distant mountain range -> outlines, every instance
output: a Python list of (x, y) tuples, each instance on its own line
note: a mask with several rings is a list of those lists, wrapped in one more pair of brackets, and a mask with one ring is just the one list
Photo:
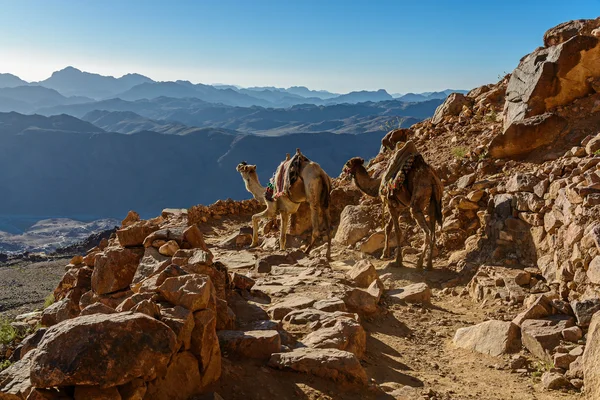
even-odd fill
[(122, 218), (130, 208), (148, 216), (154, 215), (166, 207), (188, 207), (193, 204), (213, 202), (221, 198), (243, 199), (249, 196), (235, 167), (242, 160), (257, 164), (261, 181), (265, 185), (281, 160), (298, 147), (310, 158), (318, 162), (332, 176), (339, 176), (343, 164), (354, 155), (369, 158), (377, 155), (382, 134), (336, 134), (328, 132), (293, 134), (276, 137), (255, 136), (213, 128), (195, 129), (170, 135), (147, 131), (142, 131), (127, 135), (107, 132), (89, 123), (67, 115), (48, 117), (13, 113), (0, 113), (0, 209), (3, 215), (52, 216), (76, 216), (85, 215), (95, 218), (113, 217)]
[[(266, 87), (243, 88), (235, 85), (216, 85), (194, 84), (188, 81), (158, 82), (139, 74), (128, 74), (118, 78), (81, 71), (73, 67), (68, 67), (54, 73), (47, 79), (37, 82), (27, 82), (12, 74), (0, 74), (0, 88), (10, 88), (26, 86), (43, 87), (49, 89), (53, 89), (65, 98), (60, 104), (71, 104), (89, 99), (96, 101), (118, 98), (131, 101), (161, 97), (180, 98), (194, 98), (211, 103), (242, 107), (259, 106), (264, 107), (285, 108), (301, 104), (328, 105), (348, 103), (375, 102), (392, 100), (393, 96), (382, 89), (375, 91), (357, 91), (344, 94), (339, 94), (321, 90), (311, 90), (300, 85), (288, 88)], [(38, 107), (49, 106), (34, 99), (17, 98), (5, 93), (0, 95), (0, 110), (5, 111), (36, 112)], [(400, 96), (399, 101), (418, 102), (444, 98), (452, 91), (447, 91), (416, 94), (411, 93)]]
[(410, 93), (402, 94), (393, 94), (392, 97), (398, 100), (408, 102), (420, 102), (437, 99), (445, 99), (449, 94), (457, 92), (458, 93), (464, 94), (468, 93), (468, 90), (455, 90), (447, 89), (447, 90), (436, 92)]

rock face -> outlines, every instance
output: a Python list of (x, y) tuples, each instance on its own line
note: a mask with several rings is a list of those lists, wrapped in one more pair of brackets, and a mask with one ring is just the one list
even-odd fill
[(300, 348), (288, 353), (274, 353), (269, 361), (269, 366), (282, 369), (289, 369), (331, 379), (335, 381), (347, 381), (359, 383), (363, 385), (367, 383), (367, 375), (356, 356), (349, 352), (332, 349), (322, 349)]
[(459, 115), (465, 105), (472, 105), (472, 99), (460, 93), (451, 93), (446, 99), (436, 110), (432, 119), (432, 124), (438, 124), (443, 121), (443, 118), (447, 116), (455, 116)]
[(317, 348), (331, 348), (348, 351), (354, 354), (358, 357), (362, 357), (366, 349), (366, 334), (359, 322), (351, 318), (341, 317), (324, 322), (320, 328), (306, 336), (301, 342), (308, 347)]
[(172, 304), (179, 305), (193, 312), (203, 309), (208, 308), (211, 299), (216, 302), (216, 296), (214, 287), (209, 277), (203, 275), (193, 274), (183, 275), (183, 276), (167, 278), (164, 282), (158, 289), (159, 293)]
[(374, 281), (379, 277), (375, 268), (368, 260), (362, 260), (357, 262), (354, 266), (348, 273), (349, 279), (353, 281), (357, 286), (366, 288)]
[(471, 327), (462, 328), (458, 329), (453, 340), (455, 346), (495, 356), (499, 356), (503, 354), (512, 353), (519, 351), (521, 344), (519, 327), (512, 322), (498, 321), (491, 320)]
[(176, 354), (171, 362), (165, 375), (149, 384), (144, 398), (160, 400), (186, 400), (202, 391), (201, 378), (197, 359), (190, 352), (182, 352)]
[(555, 316), (542, 319), (533, 319), (524, 321), (521, 326), (522, 341), (524, 346), (533, 354), (537, 357), (550, 363), (552, 360), (551, 353), (555, 347), (559, 345), (562, 337), (562, 331), (574, 325), (573, 319), (568, 316)]
[(115, 292), (129, 287), (137, 270), (139, 262), (143, 255), (143, 249), (133, 248), (109, 247), (100, 255), (96, 257), (91, 283), (93, 292), (99, 295)]
[(387, 294), (394, 299), (400, 300), (409, 303), (429, 303), (431, 298), (431, 290), (426, 283), (418, 283), (410, 285), (401, 288), (388, 291)]
[(281, 341), (279, 333), (274, 330), (261, 330), (257, 331), (220, 331), (217, 333), (220, 345), (223, 351), (229, 353), (239, 356), (258, 359), (269, 359), (273, 353), (281, 352)]
[(29, 376), (31, 367), (33, 352), (29, 352), (24, 358), (16, 362), (6, 369), (0, 372), (0, 399), (13, 400), (19, 400), (26, 399), (32, 387)]
[(585, 380), (586, 394), (588, 394), (590, 399), (600, 397), (600, 370), (598, 366), (600, 362), (600, 313), (596, 313), (593, 317), (587, 335), (587, 342), (583, 356), (583, 372)]
[(48, 329), (34, 354), (31, 370), (31, 381), (34, 386), (41, 388), (76, 385), (97, 385), (108, 387), (124, 384), (136, 378), (152, 379), (164, 372), (169, 361), (176, 349), (176, 336), (165, 324), (142, 314), (123, 313), (110, 315), (100, 314), (85, 316), (63, 322)]

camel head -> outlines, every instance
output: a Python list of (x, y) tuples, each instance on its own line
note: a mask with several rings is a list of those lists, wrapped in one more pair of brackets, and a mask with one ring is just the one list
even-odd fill
[(236, 169), (242, 176), (245, 180), (248, 180), (252, 175), (256, 175), (256, 165), (251, 165), (247, 164), (244, 160), (236, 167)]
[(351, 159), (344, 165), (343, 172), (347, 180), (349, 180), (353, 177), (356, 172), (357, 168), (364, 165), (364, 159), (359, 157), (355, 157)]

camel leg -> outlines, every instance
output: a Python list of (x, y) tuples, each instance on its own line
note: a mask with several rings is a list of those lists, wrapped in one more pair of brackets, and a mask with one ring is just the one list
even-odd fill
[(424, 241), (421, 252), (418, 259), (417, 264), (417, 269), (421, 269), (423, 266), (424, 257), (427, 250), (431, 244), (431, 234), (429, 225), (422, 211), (413, 212), (413, 217), (417, 222), (421, 228), (424, 234)]
[(274, 207), (270, 207), (267, 204), (267, 208), (263, 211), (252, 216), (253, 235), (252, 242), (250, 246), (252, 248), (258, 246), (258, 229), (259, 221), (264, 218), (268, 218), (274, 216)]
[(391, 217), (395, 232), (396, 232), (397, 246), (396, 262), (398, 267), (402, 267), (403, 265), (402, 255), (401, 240), (401, 233), (399, 223), (399, 210), (393, 206), (389, 208)]
[(289, 217), (289, 213), (285, 212), (281, 211), (283, 212), (280, 212), (281, 223), (280, 234), (280, 250), (285, 250), (286, 244), (286, 238), (288, 226)]
[(436, 233), (435, 204), (431, 201), (429, 209), (429, 225), (430, 237), (429, 248), (427, 258), (427, 264), (426, 269), (433, 269), (432, 259), (434, 246), (436, 241)]
[(383, 252), (381, 258), (381, 260), (389, 259), (390, 255), (390, 251), (389, 244), (390, 236), (392, 232), (392, 228), (394, 227), (393, 223), (392, 218), (391, 216), (388, 216), (385, 227), (385, 236)]
[(312, 203), (310, 205), (311, 214), (312, 230), (311, 241), (309, 245), (305, 251), (305, 254), (309, 254), (310, 250), (313, 248), (316, 241), (319, 236), (319, 211), (316, 204)]

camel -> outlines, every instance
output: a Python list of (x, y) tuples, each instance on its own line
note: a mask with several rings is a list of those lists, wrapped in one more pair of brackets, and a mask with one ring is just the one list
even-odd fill
[[(286, 243), (286, 236), (289, 216), (297, 212), (301, 203), (305, 202), (309, 204), (311, 212), (312, 232), (311, 241), (305, 251), (307, 255), (315, 244), (320, 235), (319, 214), (323, 215), (327, 238), (327, 258), (330, 259), (331, 249), (330, 216), (329, 211), (331, 184), (331, 179), (318, 164), (307, 159), (297, 150), (295, 157), (301, 157), (300, 167), (298, 171), (298, 179), (290, 185), (288, 194), (274, 198), (269, 201), (266, 196), (266, 188), (261, 185), (256, 170), (256, 165), (249, 165), (243, 161), (236, 168), (244, 180), (247, 191), (251, 193), (255, 199), (266, 205), (267, 209), (252, 216), (253, 234), (251, 247), (256, 247), (258, 243), (258, 225), (260, 220), (264, 218), (272, 218), (278, 214), (281, 216), (280, 249), (285, 251)], [(289, 162), (289, 153), (285, 159)]]
[[(443, 185), (431, 166), (430, 167), (419, 153), (414, 159), (411, 168), (406, 171), (404, 183), (399, 187), (385, 191), (382, 185), (382, 178), (372, 178), (364, 166), (364, 160), (359, 157), (352, 158), (345, 165), (344, 171), (354, 182), (357, 187), (366, 194), (372, 197), (380, 197), (389, 215), (385, 228), (385, 241), (382, 259), (388, 258), (390, 253), (389, 242), (392, 226), (395, 230), (397, 241), (396, 264), (402, 268), (401, 235), (398, 219), (400, 214), (409, 207), (412, 216), (423, 230), (425, 238), (422, 250), (417, 262), (417, 268), (422, 269), (425, 255), (427, 255), (426, 269), (432, 269), (432, 256), (435, 239), (435, 222), (442, 224), (441, 202), (443, 190)], [(397, 145), (397, 151), (401, 150), (402, 142)]]

